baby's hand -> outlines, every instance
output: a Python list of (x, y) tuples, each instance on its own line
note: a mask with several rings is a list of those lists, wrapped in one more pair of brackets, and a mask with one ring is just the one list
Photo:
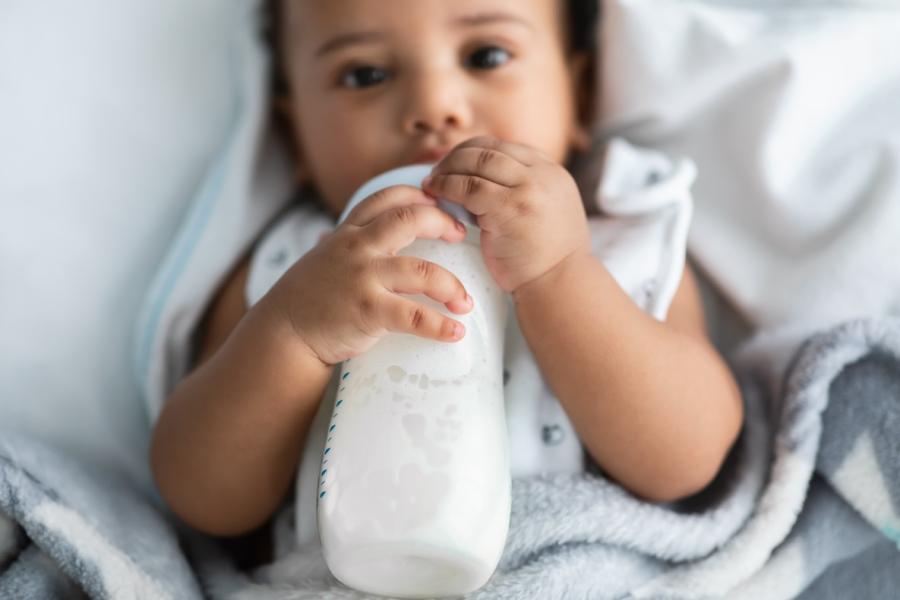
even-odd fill
[(455, 218), (437, 207), (436, 202), (414, 186), (395, 186), (376, 193), (359, 203), (339, 226), (293, 265), (271, 290), (269, 301), (302, 341), (326, 364), (335, 364), (364, 352), (389, 331), (409, 333), (441, 341), (456, 341), (464, 335), (463, 325), (433, 309), (398, 294), (423, 294), (446, 305), (449, 310), (464, 314), (473, 306), (461, 282), (442, 266), (419, 258), (395, 254), (418, 238), (443, 239), (451, 243), (465, 239), (464, 227)]
[(585, 213), (577, 186), (567, 170), (536, 149), (487, 137), (476, 137), (458, 145), (440, 161), (423, 183), (423, 188), (430, 194), (461, 204), (476, 216), (482, 231), (481, 240), (485, 264), (498, 284), (506, 291), (513, 294), (522, 287), (536, 280), (579, 252), (590, 252), (590, 240)]

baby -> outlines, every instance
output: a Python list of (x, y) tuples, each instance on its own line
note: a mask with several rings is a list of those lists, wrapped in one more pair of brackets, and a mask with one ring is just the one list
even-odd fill
[(542, 376), (573, 424), (581, 444), (608, 477), (648, 501), (672, 501), (697, 493), (712, 481), (737, 436), (743, 420), (741, 397), (728, 369), (707, 338), (697, 286), (688, 267), (663, 322), (641, 310), (593, 254), (587, 216), (575, 181), (565, 166), (576, 152), (587, 150), (592, 60), (575, 27), (591, 25), (579, 16), (587, 3), (574, 0), (281, 0), (278, 45), (287, 92), (276, 104), (290, 122), (298, 180), (314, 192), (320, 208), (335, 221), (355, 190), (374, 175), (408, 163), (437, 163), (422, 187), (396, 186), (368, 197), (314, 247), (297, 260), (259, 300), (248, 307), (245, 297), (250, 261), (239, 263), (206, 312), (193, 371), (171, 392), (153, 432), (151, 466), (161, 494), (175, 513), (195, 529), (225, 537), (249, 532), (266, 523), (285, 500), (296, 474), (313, 418), (337, 365), (369, 349), (387, 332), (403, 332), (451, 344), (467, 335), (461, 323), (407, 297), (421, 292), (459, 315), (472, 310), (472, 301), (457, 277), (434, 263), (395, 254), (417, 238), (439, 238), (453, 244), (464, 239), (463, 226), (436, 205), (436, 196), (461, 205), (474, 215), (482, 231), (482, 255), (493, 278), (512, 297), (517, 322)]

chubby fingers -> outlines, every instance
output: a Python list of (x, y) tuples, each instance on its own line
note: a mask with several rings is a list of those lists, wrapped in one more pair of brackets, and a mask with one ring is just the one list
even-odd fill
[[(517, 161), (523, 165), (529, 167), (539, 160), (548, 158), (545, 154), (536, 149), (526, 145), (507, 141), (491, 136), (478, 136), (469, 139), (455, 146), (451, 153), (470, 148), (487, 149), (504, 154)], [(449, 153), (445, 158), (450, 157)]]
[(423, 182), (423, 189), (431, 195), (441, 197), (464, 206), (472, 213), (479, 216), (498, 211), (498, 203), (511, 198), (513, 190), (528, 181), (528, 171), (537, 157), (530, 148), (488, 137), (479, 137), (460, 144), (435, 166), (431, 174)]
[(448, 309), (458, 313), (468, 312), (473, 307), (473, 301), (458, 278), (449, 271), (436, 263), (418, 257), (406, 256), (395, 256), (377, 258), (376, 267), (379, 279), (384, 287), (393, 292), (404, 294), (423, 294), (445, 305)]
[(418, 238), (441, 239), (450, 242), (458, 242), (465, 238), (466, 232), (465, 226), (453, 216), (437, 207), (424, 204), (407, 204), (393, 207), (381, 213), (365, 226), (364, 235), (374, 247), (392, 256)]
[(445, 316), (433, 309), (407, 298), (392, 294), (385, 294), (379, 302), (380, 320), (384, 327), (391, 331), (411, 334), (440, 341), (457, 341), (465, 335), (465, 326), (461, 323)]
[(458, 147), (442, 159), (424, 181), (430, 183), (437, 177), (448, 175), (471, 175), (480, 177), (488, 181), (507, 187), (514, 187), (522, 183), (525, 179), (525, 170), (529, 167), (503, 152), (493, 148), (470, 146), (466, 147)]
[(379, 190), (358, 203), (346, 217), (345, 222), (358, 226), (363, 226), (369, 223), (379, 215), (387, 210), (406, 205), (417, 204), (429, 206), (437, 206), (437, 201), (427, 195), (419, 188), (407, 185), (396, 185)]

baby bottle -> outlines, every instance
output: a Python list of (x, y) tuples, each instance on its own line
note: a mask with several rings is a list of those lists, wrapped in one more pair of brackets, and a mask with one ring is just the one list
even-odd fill
[[(464, 323), (465, 337), (455, 342), (435, 341), (410, 334), (390, 332), (366, 352), (342, 363), (333, 415), (329, 423), (320, 472), (317, 512), (319, 534), (326, 563), (336, 579), (360, 591), (394, 597), (417, 598), (465, 594), (486, 584), (499, 562), (509, 526), (511, 481), (502, 382), (504, 332), (510, 300), (485, 268), (480, 247), (480, 228), (468, 222), (466, 240), (454, 243), (420, 238), (397, 253), (424, 258), (449, 270), (460, 280), (475, 303), (467, 314), (452, 314), (441, 304), (419, 293), (409, 297)], [(357, 191), (340, 217), (341, 222), (358, 202), (384, 187), (400, 184), (420, 186), (431, 165), (416, 165), (393, 170), (374, 178)], [(442, 200), (439, 204), (450, 212), (462, 208)]]

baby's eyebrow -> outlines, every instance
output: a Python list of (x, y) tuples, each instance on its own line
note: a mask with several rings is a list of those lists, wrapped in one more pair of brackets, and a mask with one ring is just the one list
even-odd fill
[[(366, 30), (341, 34), (331, 39), (318, 48), (315, 54), (317, 58), (336, 51), (341, 48), (352, 45), (379, 42), (388, 37), (387, 32), (379, 30)], [(457, 27), (472, 27), (501, 22), (521, 25), (533, 31), (533, 25), (525, 19), (514, 14), (502, 12), (492, 12), (488, 13), (479, 13), (457, 17), (451, 21), (451, 25)]]
[(371, 43), (383, 40), (387, 37), (386, 32), (374, 30), (347, 33), (339, 35), (326, 42), (316, 51), (315, 55), (317, 58), (336, 51), (343, 47), (358, 44)]
[(511, 13), (501, 12), (485, 12), (462, 16), (454, 19), (451, 24), (458, 26), (476, 26), (500, 22), (504, 22), (521, 25), (529, 29), (533, 30), (533, 25), (527, 20)]

